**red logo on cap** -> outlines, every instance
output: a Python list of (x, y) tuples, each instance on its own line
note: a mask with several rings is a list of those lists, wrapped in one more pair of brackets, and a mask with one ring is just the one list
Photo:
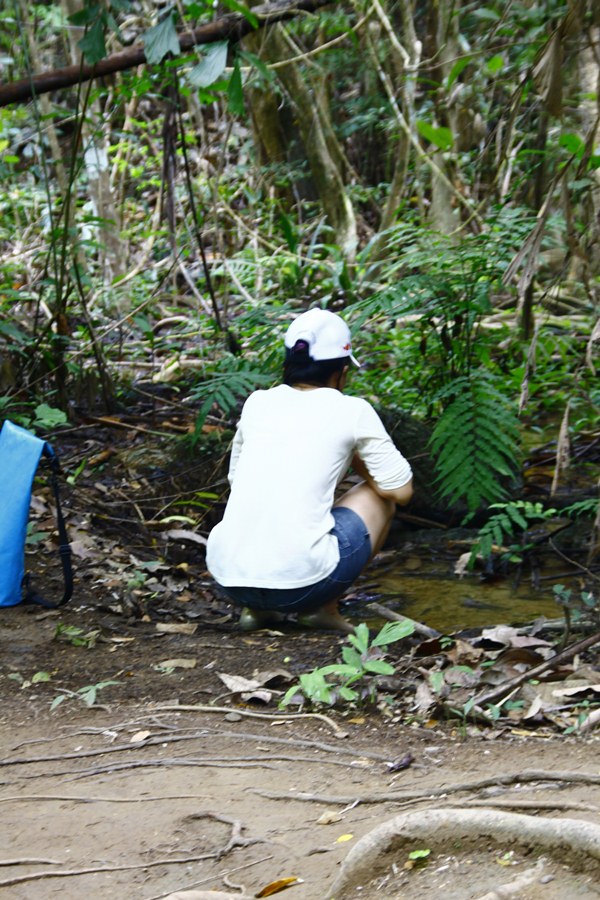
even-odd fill
[(343, 346), (344, 351), (345, 350), (349, 350), (351, 349), (351, 345), (352, 344), (348, 343)]

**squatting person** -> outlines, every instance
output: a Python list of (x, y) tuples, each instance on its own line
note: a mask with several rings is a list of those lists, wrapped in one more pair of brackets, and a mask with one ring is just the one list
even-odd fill
[[(207, 550), (207, 567), (226, 595), (242, 608), (240, 626), (245, 630), (259, 629), (294, 613), (302, 625), (350, 632), (352, 628), (339, 611), (338, 601), (384, 542), (397, 504), (407, 505), (413, 493), (411, 467), (393, 443), (375, 410), (365, 399), (343, 395), (351, 363), (358, 365), (353, 357), (349, 328), (340, 316), (316, 307), (296, 317), (285, 334), (284, 383), (268, 390), (257, 390), (246, 399), (232, 446), (228, 478), (232, 488), (222, 521), (210, 532)], [(350, 467), (364, 480), (334, 502), (334, 492)]]

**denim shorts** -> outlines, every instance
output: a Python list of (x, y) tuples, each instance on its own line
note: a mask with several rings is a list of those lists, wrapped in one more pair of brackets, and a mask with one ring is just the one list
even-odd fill
[(347, 507), (335, 507), (331, 510), (336, 523), (330, 532), (337, 537), (340, 559), (336, 567), (331, 574), (314, 584), (297, 588), (284, 588), (220, 587), (227, 597), (237, 604), (256, 610), (274, 610), (285, 613), (312, 613), (327, 603), (340, 597), (353, 583), (366, 565), (371, 555), (370, 535), (363, 521), (357, 513)]

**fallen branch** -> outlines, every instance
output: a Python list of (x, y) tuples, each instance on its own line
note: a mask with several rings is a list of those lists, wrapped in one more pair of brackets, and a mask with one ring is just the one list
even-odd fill
[[(0, 107), (15, 103), (21, 103), (48, 92), (58, 90), (142, 65), (147, 62), (143, 44), (136, 44), (103, 59), (94, 65), (82, 63), (39, 74), (0, 86)], [(255, 29), (247, 17), (241, 14), (227, 14), (192, 31), (187, 30), (178, 36), (180, 51), (183, 55), (196, 46), (226, 40), (231, 44), (238, 42)], [(252, 8), (252, 13), (258, 21), (256, 29), (292, 18), (303, 12), (312, 12), (329, 4), (332, 0), (296, 0), (285, 2), (272, 2)]]
[(419, 634), (429, 639), (435, 638), (440, 636), (440, 632), (408, 617), (403, 616), (376, 602), (371, 602), (367, 604), (370, 609), (386, 620), (394, 622), (408, 622), (413, 624), (415, 633)]
[(577, 654), (600, 642), (600, 631), (569, 646), (553, 657), (501, 684), (488, 691), (480, 693), (473, 698), (472, 708), (476, 708), (488, 703), (492, 703), (514, 689), (532, 678), (536, 678), (542, 673), (553, 669), (572, 658)]

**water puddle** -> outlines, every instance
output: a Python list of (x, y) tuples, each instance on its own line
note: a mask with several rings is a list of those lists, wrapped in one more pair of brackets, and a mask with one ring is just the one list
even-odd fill
[[(390, 560), (383, 565), (370, 569), (365, 575), (365, 583), (357, 585), (360, 592), (378, 596), (378, 601), (394, 611), (414, 619), (443, 633), (451, 633), (470, 628), (479, 628), (501, 624), (519, 625), (531, 622), (542, 616), (551, 619), (561, 618), (562, 611), (553, 598), (550, 580), (546, 589), (536, 590), (526, 577), (516, 587), (511, 577), (489, 582), (482, 581), (478, 573), (468, 574), (460, 578), (452, 573), (453, 564), (438, 561), (434, 562), (403, 558)], [(352, 619), (352, 611), (349, 607), (346, 611)]]
[(492, 626), (498, 624), (524, 624), (542, 616), (552, 619), (560, 617), (560, 609), (552, 597), (545, 593), (533, 591), (530, 585), (521, 585), (516, 591), (507, 583), (486, 585), (474, 577), (448, 579), (440, 576), (409, 575), (392, 571), (379, 577), (376, 584), (368, 585), (382, 594), (381, 602), (393, 610), (423, 623), (443, 633), (450, 633), (468, 628)]

